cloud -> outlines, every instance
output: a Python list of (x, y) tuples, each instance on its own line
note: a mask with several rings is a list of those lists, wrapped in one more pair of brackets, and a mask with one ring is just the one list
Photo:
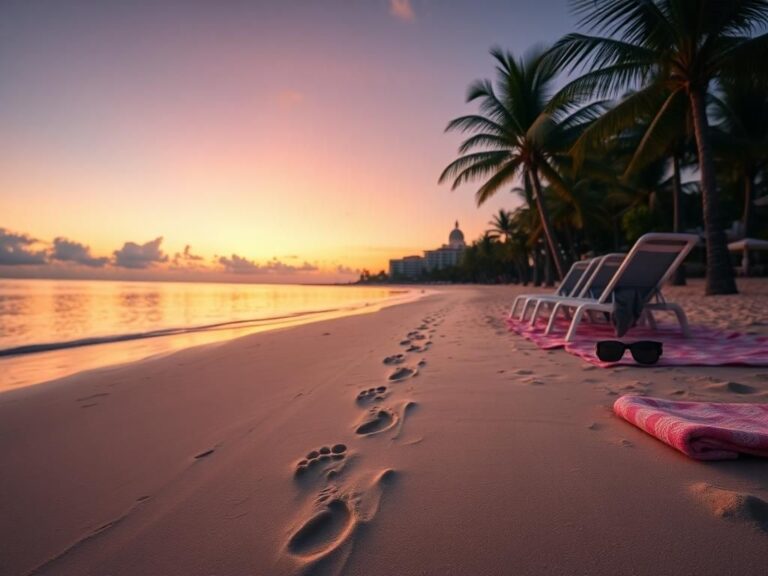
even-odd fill
[(79, 243), (68, 240), (62, 237), (56, 237), (53, 243), (53, 250), (50, 257), (54, 260), (72, 262), (91, 267), (102, 267), (107, 264), (109, 259), (105, 257), (94, 258), (90, 253), (90, 247)]
[(235, 254), (232, 254), (230, 258), (222, 256), (218, 258), (218, 263), (225, 267), (225, 271), (237, 274), (259, 273), (260, 267), (253, 261)]
[(343, 265), (339, 264), (336, 268), (337, 273), (342, 274), (352, 274), (357, 275), (361, 272), (360, 269), (356, 269)]
[(126, 242), (120, 250), (114, 251), (115, 265), (120, 267), (134, 269), (144, 269), (150, 267), (156, 263), (168, 262), (168, 256), (164, 254), (160, 247), (164, 237), (159, 237), (142, 245), (137, 244), (133, 242)]
[(225, 271), (237, 274), (267, 274), (274, 273), (291, 274), (299, 272), (313, 272), (318, 270), (317, 266), (305, 261), (302, 265), (298, 266), (287, 264), (274, 258), (263, 264), (258, 264), (254, 261), (240, 256), (236, 254), (232, 254), (230, 258), (222, 256), (218, 258), (217, 262), (224, 267)]
[(197, 269), (205, 267), (203, 263), (204, 258), (202, 256), (196, 255), (191, 252), (191, 246), (187, 244), (184, 248), (183, 252), (176, 252), (171, 261), (173, 269)]
[(399, 19), (404, 21), (411, 22), (415, 20), (416, 16), (411, 3), (411, 0), (389, 0), (390, 14)]
[(45, 250), (35, 251), (29, 249), (39, 241), (25, 234), (18, 234), (10, 232), (3, 228), (0, 228), (0, 265), (37, 265), (46, 263), (46, 255)]

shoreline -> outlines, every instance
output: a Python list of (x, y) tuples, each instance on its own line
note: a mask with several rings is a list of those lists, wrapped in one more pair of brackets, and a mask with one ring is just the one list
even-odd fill
[[(0, 574), (246, 574), (519, 574), (624, 573), (628, 564), (637, 574), (761, 574), (768, 559), (768, 525), (758, 502), (768, 502), (768, 462), (755, 458), (709, 464), (692, 461), (613, 415), (611, 407), (618, 395), (630, 393), (713, 401), (768, 403), (768, 368), (632, 367), (598, 369), (560, 350), (546, 352), (506, 330), (501, 318), (518, 290), (510, 287), (449, 286), (413, 302), (363, 314), (258, 334), (0, 394), (0, 445), (8, 472), (0, 476), (0, 548)], [(768, 316), (758, 307), (768, 293), (768, 284), (755, 284), (731, 299), (699, 297), (700, 286), (664, 291), (670, 301), (684, 300), (693, 322), (754, 324), (751, 330), (768, 330)], [(385, 365), (384, 358), (403, 353), (403, 364)], [(319, 460), (323, 446), (342, 458)], [(738, 504), (757, 501), (753, 513)]]
[(139, 333), (110, 335), (60, 342), (22, 345), (0, 350), (0, 394), (7, 390), (38, 384), (86, 371), (135, 362), (193, 347), (225, 342), (252, 334), (282, 329), (354, 315), (372, 313), (390, 306), (394, 306), (423, 297), (429, 291), (412, 289), (393, 290), (393, 295), (383, 300), (322, 310), (313, 310), (278, 316), (220, 322), (214, 324), (177, 328), (166, 328)]

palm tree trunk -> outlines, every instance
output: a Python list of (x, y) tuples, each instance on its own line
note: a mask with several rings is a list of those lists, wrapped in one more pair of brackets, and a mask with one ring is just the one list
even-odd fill
[(544, 285), (547, 287), (553, 287), (554, 285), (553, 269), (552, 262), (551, 251), (545, 249), (544, 254)]
[(536, 288), (542, 285), (542, 275), (541, 258), (541, 254), (538, 245), (538, 240), (536, 240), (533, 251), (533, 283)]
[(706, 294), (710, 295), (738, 293), (727, 247), (720, 203), (720, 194), (717, 188), (711, 150), (709, 129), (705, 106), (705, 88), (690, 90), (689, 94), (700, 169), (703, 210), (703, 217), (705, 229), (707, 255), (706, 278)]
[(749, 166), (745, 168), (744, 177), (744, 208), (742, 218), (742, 229), (745, 238), (749, 238), (751, 233), (752, 223), (752, 216), (753, 212), (752, 208), (754, 191), (754, 178), (752, 169)]
[(557, 272), (558, 279), (562, 280), (564, 276), (563, 271), (563, 266), (551, 227), (549, 216), (542, 193), (541, 186), (536, 169), (535, 168), (528, 171), (531, 182), (534, 197), (539, 213), (543, 231), (545, 235), (549, 252)]
[[(680, 161), (678, 155), (673, 155), (673, 233), (679, 233), (681, 226), (681, 206), (682, 190), (680, 168)], [(673, 285), (686, 285), (686, 278), (685, 265), (681, 264), (676, 270), (671, 281)]]

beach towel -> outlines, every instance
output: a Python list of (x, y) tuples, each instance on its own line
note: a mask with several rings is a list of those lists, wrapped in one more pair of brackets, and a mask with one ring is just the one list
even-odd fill
[(735, 459), (741, 454), (768, 457), (768, 404), (689, 402), (673, 401), (655, 398), (628, 395), (620, 397), (614, 404), (614, 412), (629, 422), (690, 457), (701, 460), (722, 460)]
[[(643, 340), (662, 341), (664, 348), (663, 354), (656, 366), (723, 366), (727, 365), (742, 366), (768, 366), (768, 336), (721, 330), (700, 326), (691, 326), (691, 338), (682, 336), (678, 325), (659, 323), (656, 330), (643, 326), (635, 327), (621, 340), (628, 342)], [(564, 342), (569, 323), (566, 319), (558, 319), (553, 332), (548, 335), (543, 333), (547, 322), (541, 319), (532, 328), (528, 322), (514, 318), (505, 320), (511, 330), (533, 342), (541, 349), (553, 349), (562, 348), (594, 365), (605, 368), (621, 365), (639, 366), (627, 352), (619, 362), (603, 362), (595, 355), (595, 345), (598, 340), (615, 340), (614, 327), (607, 322), (582, 324), (573, 343)]]

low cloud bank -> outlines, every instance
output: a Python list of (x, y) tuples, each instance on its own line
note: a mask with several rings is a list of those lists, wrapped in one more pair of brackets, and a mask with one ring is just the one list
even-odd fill
[(169, 258), (160, 247), (164, 237), (159, 237), (142, 245), (132, 242), (126, 242), (120, 250), (114, 251), (114, 264), (119, 267), (134, 269), (145, 269), (155, 264), (167, 262)]
[(104, 267), (109, 261), (108, 257), (95, 257), (91, 255), (89, 246), (60, 237), (56, 237), (53, 243), (53, 249), (51, 253), (51, 259), (64, 262), (71, 262), (94, 268)]
[(21, 234), (10, 232), (4, 228), (0, 228), (0, 265), (34, 265), (45, 264), (47, 260), (45, 250), (34, 250), (32, 247), (40, 241), (25, 234)]

